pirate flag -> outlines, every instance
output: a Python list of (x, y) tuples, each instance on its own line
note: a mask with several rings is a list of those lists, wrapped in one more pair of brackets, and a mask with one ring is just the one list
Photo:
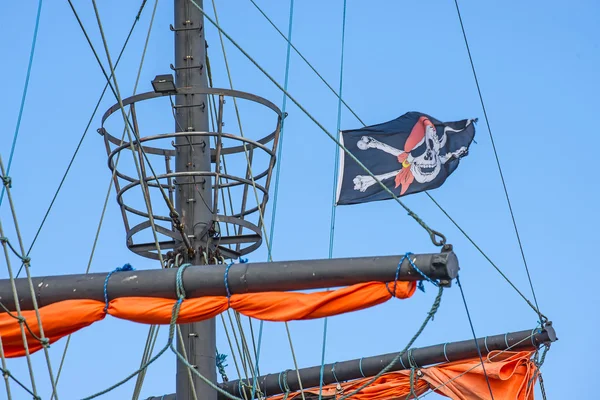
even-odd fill
[[(475, 134), (474, 119), (443, 123), (427, 115), (417, 112), (409, 112), (392, 121), (355, 130), (341, 131), (340, 142), (385, 185), (398, 196), (402, 196), (436, 188), (442, 185), (458, 166), (461, 158), (467, 155)], [(341, 205), (355, 204), (388, 199), (392, 198), (373, 177), (368, 174), (361, 166), (342, 150), (339, 162), (340, 175), (338, 181), (336, 204)]]

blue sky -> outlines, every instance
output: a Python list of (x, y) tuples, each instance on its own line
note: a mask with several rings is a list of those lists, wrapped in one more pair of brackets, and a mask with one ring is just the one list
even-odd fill
[[(542, 371), (550, 398), (593, 399), (593, 360), (598, 352), (590, 345), (599, 320), (591, 306), (598, 301), (592, 253), (600, 215), (592, 200), (598, 196), (593, 120), (600, 107), (598, 4), (593, 1), (462, 1), (461, 9), (489, 117), (541, 310), (554, 322), (560, 340), (552, 347)], [(408, 111), (423, 111), (443, 121), (479, 117), (477, 143), (445, 185), (431, 193), (530, 299), (530, 292), (454, 6), (452, 1), (348, 1), (343, 97), (367, 124), (383, 123)], [(26, 245), (30, 244), (104, 85), (105, 80), (66, 2), (45, 2), (28, 93), (11, 173), (19, 221)], [(327, 258), (335, 144), (295, 106), (288, 103), (273, 256), (275, 260)], [(110, 177), (103, 141), (95, 131), (100, 125), (100, 116), (116, 99), (106, 95), (66, 183), (31, 254), (33, 275), (84, 273)], [(478, 337), (535, 327), (536, 315), (424, 194), (406, 197), (404, 202), (453, 244), (461, 262), (461, 277)], [(60, 399), (80, 398), (106, 388), (138, 368), (148, 327), (110, 318), (74, 334), (59, 385)], [(430, 285), (424, 295), (329, 319), (326, 362), (397, 351), (412, 337), (432, 303), (436, 291)], [(425, 232), (393, 201), (337, 208), (334, 257), (398, 254), (436, 251)], [(6, 4), (0, 17), (3, 87), (0, 97), (0, 153), (7, 164), (27, 67), (37, 4), (36, 0)], [(338, 87), (342, 1), (320, 1), (296, 1), (293, 42), (334, 87)], [(284, 74), (286, 43), (247, 0), (217, 1), (221, 26), (282, 84)], [(113, 191), (91, 270), (104, 273), (130, 261), (137, 269), (158, 268), (158, 263), (135, 256), (125, 246), (123, 224)], [(294, 53), (291, 62), (289, 92), (332, 132), (337, 126), (337, 99)], [(172, 2), (160, 1), (139, 89), (151, 92), (150, 82), (156, 74), (169, 73), (173, 55)], [(414, 346), (468, 339), (472, 336), (457, 286), (446, 292), (439, 313)], [(281, 107), (282, 93), (228, 42), (226, 46), (235, 88), (261, 95)], [(99, 1), (103, 23), (114, 62), (141, 2)], [(293, 366), (283, 324), (265, 323), (260, 371), (276, 372)], [(122, 95), (131, 94), (154, 1), (149, 1), (117, 73)], [(290, 323), (299, 366), (319, 365), (323, 320)], [(175, 356), (167, 354), (149, 368), (141, 398), (175, 391)], [(149, 135), (173, 130), (173, 121), (166, 106), (145, 110), (143, 124)], [(207, 36), (216, 86), (228, 87), (216, 30), (207, 23)], [(282, 31), (287, 32), (289, 2), (257, 1)], [(101, 40), (90, 2), (75, 3), (106, 66)], [(42, 352), (34, 355), (37, 385), (43, 398), (49, 398), (50, 386)], [(272, 129), (273, 121), (247, 111), (243, 115), (247, 130)], [(15, 237), (7, 201), (3, 202), (0, 213), (6, 236)], [(25, 361), (10, 359), (9, 370), (24, 382), (28, 381)], [(110, 400), (130, 397), (133, 390), (133, 381), (103, 397)], [(57, 370), (65, 339), (51, 347), (52, 366)], [(341, 128), (357, 128), (361, 124), (345, 109)], [(218, 349), (230, 355), (219, 321)], [(249, 256), (251, 261), (266, 260), (265, 245)], [(235, 115), (228, 113), (226, 127), (236, 133)], [(27, 398), (13, 385), (14, 399)], [(164, 327), (156, 348), (167, 341)], [(229, 376), (236, 376), (230, 360)], [(573, 378), (573, 364), (580, 366)]]

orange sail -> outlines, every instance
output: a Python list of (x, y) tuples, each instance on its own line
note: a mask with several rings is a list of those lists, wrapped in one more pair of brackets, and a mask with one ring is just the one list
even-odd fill
[[(430, 390), (456, 400), (491, 400), (490, 392), (479, 358), (465, 360), (441, 364), (431, 367), (420, 369), (421, 375), (413, 381), (413, 392), (419, 396)], [(490, 353), (485, 361), (485, 368), (492, 390), (495, 399), (528, 400), (534, 400), (534, 387), (538, 374), (537, 368), (532, 360), (533, 352), (496, 352)], [(370, 385), (351, 397), (354, 400), (382, 400), (407, 399), (411, 392), (410, 371), (404, 371), (386, 373), (378, 378)], [(324, 386), (322, 390), (323, 396), (329, 397), (340, 396), (351, 393), (365, 383), (370, 382), (373, 378), (365, 378), (344, 383)], [(300, 392), (288, 394), (287, 400), (302, 398)], [(319, 394), (319, 388), (305, 389), (305, 393)], [(280, 395), (270, 398), (274, 400), (282, 400), (286, 395)]]
[[(377, 282), (369, 282), (333, 290), (309, 293), (287, 292), (272, 292), (232, 295), (229, 300), (223, 296), (216, 296), (187, 299), (182, 303), (177, 323), (189, 323), (212, 318), (230, 308), (250, 317), (268, 321), (288, 321), (321, 318), (364, 309), (386, 302), (393, 297), (391, 291), (395, 286), (395, 298), (406, 299), (413, 295), (416, 288), (416, 282), (400, 282), (388, 284)], [(42, 307), (39, 310), (46, 338), (52, 343), (67, 335), (103, 319), (106, 314), (119, 318), (146, 324), (170, 324), (173, 308), (176, 300), (171, 299), (140, 297), (128, 297), (111, 300), (105, 313), (105, 303), (93, 300), (68, 300)], [(16, 319), (7, 314), (0, 314), (0, 335), (6, 357), (17, 357), (25, 355), (19, 323)], [(35, 311), (25, 311), (21, 313), (36, 336), (40, 335)], [(31, 353), (42, 349), (42, 344), (26, 330), (29, 349)]]

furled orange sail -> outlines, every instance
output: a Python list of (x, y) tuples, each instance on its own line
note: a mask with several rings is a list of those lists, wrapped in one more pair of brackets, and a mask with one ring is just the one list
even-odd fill
[[(420, 369), (421, 375), (413, 383), (414, 393), (419, 396), (430, 390), (456, 400), (491, 400), (490, 391), (487, 384), (479, 358), (441, 364), (431, 367)], [(485, 361), (485, 368), (492, 390), (495, 399), (528, 400), (534, 400), (534, 386), (538, 375), (537, 368), (532, 360), (533, 352), (500, 352), (496, 351), (490, 353)], [(399, 371), (385, 374), (380, 377), (370, 385), (351, 397), (355, 400), (380, 400), (407, 399), (411, 392), (410, 371)], [(340, 396), (350, 393), (373, 378), (365, 378), (335, 385), (323, 386), (322, 395), (328, 397)], [(301, 393), (297, 392), (288, 395), (288, 400), (301, 398)], [(303, 392), (319, 395), (319, 388), (310, 388)], [(286, 395), (281, 395), (270, 398), (274, 400), (281, 400)]]
[[(312, 319), (336, 315), (368, 308), (385, 302), (392, 298), (391, 290), (395, 289), (395, 298), (406, 299), (413, 295), (416, 288), (416, 282), (398, 282), (387, 285), (379, 282), (368, 282), (334, 290), (309, 293), (285, 292), (272, 292), (232, 295), (229, 300), (223, 296), (206, 297), (187, 299), (182, 303), (177, 323), (189, 323), (212, 318), (225, 311), (230, 307), (247, 316), (268, 321), (287, 321)], [(69, 300), (42, 307), (39, 310), (46, 338), (52, 343), (67, 335), (103, 319), (107, 313), (115, 317), (146, 324), (170, 324), (175, 299), (137, 297), (128, 297), (111, 300), (105, 313), (105, 303), (93, 300)], [(18, 320), (5, 313), (0, 315), (0, 335), (6, 357), (24, 356), (25, 352)], [(38, 323), (34, 311), (24, 311), (22, 314), (33, 333), (39, 337)], [(31, 353), (42, 349), (42, 344), (27, 331), (27, 341)]]

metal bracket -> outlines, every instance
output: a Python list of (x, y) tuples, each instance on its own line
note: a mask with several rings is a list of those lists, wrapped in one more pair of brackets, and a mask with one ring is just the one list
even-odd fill
[(174, 32), (187, 31), (197, 30), (202, 31), (204, 26), (185, 28), (175, 28), (171, 23), (170, 26), (170, 30)]
[(170, 64), (170, 69), (177, 72), (177, 71), (181, 70), (196, 69), (200, 69), (202, 74), (202, 71), (204, 67), (204, 65), (202, 64), (194, 66), (176, 67), (172, 64)]

